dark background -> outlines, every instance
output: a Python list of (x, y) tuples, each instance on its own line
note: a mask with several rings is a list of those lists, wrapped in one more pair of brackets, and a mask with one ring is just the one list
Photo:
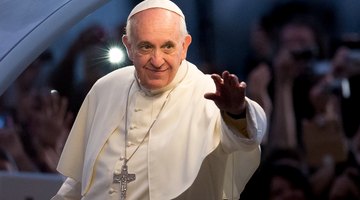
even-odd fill
[[(188, 54), (188, 60), (196, 64), (205, 71), (209, 69), (216, 71), (221, 71), (227, 69), (243, 78), (244, 60), (246, 55), (249, 50), (249, 38), (252, 25), (256, 23), (262, 15), (263, 15), (277, 3), (290, 2), (282, 0), (177, 0), (173, 1), (182, 9), (185, 14), (189, 33), (193, 36), (193, 41)], [(139, 0), (124, 1), (120, 0), (113, 0), (85, 18), (63, 35), (50, 47), (53, 51), (55, 60), (60, 59), (63, 53), (78, 33), (89, 25), (95, 23), (101, 24), (108, 29), (108, 31), (115, 35), (120, 33), (117, 28), (125, 23), (127, 17), (133, 6), (140, 2)], [(332, 12), (334, 18), (326, 17), (327, 13), (318, 12), (323, 24), (330, 28), (330, 33), (334, 38), (343, 33), (355, 32), (360, 33), (360, 0), (308, 0), (307, 2), (315, 3)]]

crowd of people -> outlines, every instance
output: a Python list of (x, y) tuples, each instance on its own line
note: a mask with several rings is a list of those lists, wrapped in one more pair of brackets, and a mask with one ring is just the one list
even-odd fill
[[(245, 68), (247, 88), (247, 95), (260, 104), (266, 113), (268, 124), (267, 133), (262, 143), (262, 158), (260, 166), (241, 194), (241, 199), (298, 200), (320, 199), (341, 200), (353, 200), (360, 199), (360, 119), (353, 115), (360, 111), (360, 92), (357, 88), (360, 84), (360, 52), (360, 35), (339, 33), (323, 24), (320, 15), (325, 13), (328, 21), (332, 11), (314, 9), (311, 4), (290, 3), (275, 7), (255, 24), (251, 37), (252, 44), (247, 61), (238, 65)], [(30, 172), (57, 173), (56, 168), (63, 148), (75, 118), (86, 95), (96, 80), (115, 69), (109, 62), (101, 62), (98, 58), (103, 58), (100, 52), (110, 42), (121, 38), (110, 38), (104, 29), (96, 24), (83, 31), (69, 48), (61, 62), (57, 64), (45, 80), (40, 73), (47, 64), (52, 64), (51, 51), (45, 51), (29, 66), (0, 98), (0, 170), (12, 172)], [(76, 77), (76, 68), (79, 64), (79, 58), (84, 58), (81, 64), (84, 75), (80, 81)], [(130, 64), (127, 59), (123, 66)]]
[(252, 53), (248, 57), (247, 73), (248, 95), (259, 102), (266, 112), (269, 123), (267, 138), (263, 144), (263, 161), (257, 173), (250, 182), (241, 199), (360, 199), (360, 171), (359, 148), (360, 120), (353, 114), (360, 110), (356, 102), (360, 101), (358, 89), (360, 73), (359, 56), (355, 58), (350, 55), (359, 50), (360, 45), (359, 34), (345, 34), (336, 32), (335, 14), (321, 6), (314, 4), (295, 1), (295, 2), (277, 5), (254, 26), (253, 33)]
[[(4, 93), (0, 98), (0, 112), (1, 116), (0, 139), (0, 148), (2, 169), (12, 171), (40, 172), (49, 173), (57, 173), (56, 168), (62, 149), (77, 113), (86, 94), (96, 80), (113, 70), (122, 66), (127, 65), (128, 60), (125, 59), (122, 63), (116, 64), (111, 64), (108, 60), (107, 54), (109, 49), (122, 33), (112, 36), (105, 28), (98, 24), (94, 24), (83, 30), (70, 46), (59, 63), (54, 62), (53, 53), (50, 48), (44, 52), (29, 65), (26, 69)], [(121, 43), (115, 43), (121, 48)], [(80, 70), (81, 78), (79, 78), (79, 72)]]

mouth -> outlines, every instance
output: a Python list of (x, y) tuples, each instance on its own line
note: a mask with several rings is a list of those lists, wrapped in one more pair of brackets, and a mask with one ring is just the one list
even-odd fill
[(164, 72), (168, 70), (168, 68), (162, 69), (146, 68), (148, 70), (155, 73), (159, 73)]

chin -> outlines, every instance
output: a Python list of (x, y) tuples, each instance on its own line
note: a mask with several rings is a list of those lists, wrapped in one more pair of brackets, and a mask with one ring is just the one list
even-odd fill
[(152, 82), (148, 82), (142, 86), (146, 87), (145, 88), (152, 90), (159, 89), (165, 87), (167, 84), (165, 82), (161, 81), (150, 81)]

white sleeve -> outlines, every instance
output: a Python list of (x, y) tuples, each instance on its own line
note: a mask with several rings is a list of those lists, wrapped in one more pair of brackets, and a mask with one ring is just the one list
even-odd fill
[[(224, 151), (229, 154), (227, 161), (224, 182), (224, 199), (239, 199), (241, 193), (252, 176), (260, 164), (261, 153), (260, 144), (263, 137), (266, 131), (267, 122), (264, 110), (255, 102), (247, 98), (246, 99), (246, 119), (239, 119), (247, 122), (243, 123), (230, 123), (222, 113), (222, 126), (221, 143)], [(241, 133), (242, 128), (245, 128), (246, 134)], [(238, 124), (242, 124), (240, 129)]]
[(79, 200), (82, 198), (81, 193), (81, 183), (74, 180), (75, 179), (70, 178), (66, 178), (66, 179), (55, 196), (50, 199), (53, 200)]
[[(267, 122), (265, 113), (261, 106), (254, 101), (246, 97), (246, 121), (245, 126), (248, 136), (248, 137), (242, 136), (244, 135), (238, 131), (242, 128), (236, 127), (238, 123), (229, 123), (224, 113), (222, 115), (222, 122), (221, 120), (222, 126), (221, 143), (225, 151), (229, 153), (240, 150), (247, 151), (252, 151), (259, 146), (264, 135), (266, 131)], [(231, 121), (236, 121), (235, 119)]]

